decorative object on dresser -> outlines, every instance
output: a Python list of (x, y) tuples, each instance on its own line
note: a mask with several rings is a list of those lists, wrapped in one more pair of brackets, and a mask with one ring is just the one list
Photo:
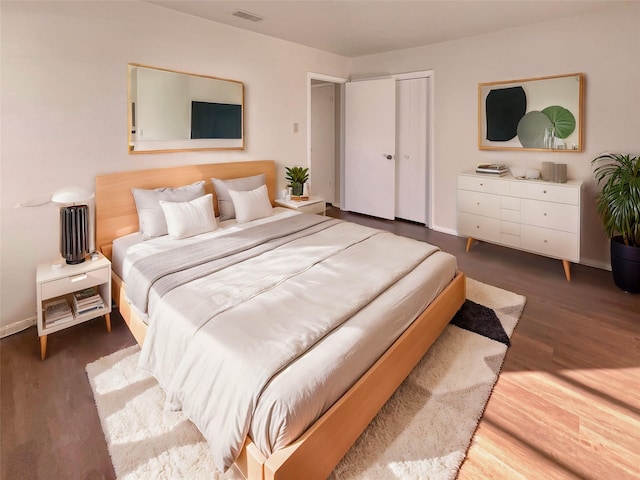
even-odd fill
[(640, 293), (640, 156), (632, 156), (628, 154), (617, 154), (605, 153), (593, 159), (592, 164), (596, 166), (594, 171), (595, 177), (601, 190), (597, 196), (597, 210), (602, 220), (606, 233), (611, 240), (610, 246), (612, 271), (615, 284), (623, 290), (632, 293)]
[(545, 161), (546, 162), (542, 162), (541, 171), (541, 179), (544, 181), (554, 181), (555, 170), (555, 166), (553, 162)]
[(99, 253), (98, 258), (89, 262), (72, 265), (64, 265), (60, 267), (61, 263), (42, 263), (37, 266), (36, 280), (37, 296), (37, 326), (40, 343), (41, 360), (46, 359), (47, 343), (48, 335), (61, 330), (104, 315), (107, 332), (111, 331), (110, 315), (111, 309), (111, 264), (109, 260)]
[(90, 222), (90, 217), (89, 208), (86, 202), (94, 197), (94, 193), (81, 187), (71, 186), (53, 192), (51, 199), (52, 202), (64, 205), (60, 210), (60, 246), (61, 254), (67, 264), (75, 264), (85, 262), (85, 257), (89, 252), (89, 243), (88, 226)]
[(566, 183), (567, 179), (567, 164), (557, 163), (555, 164), (554, 165), (554, 181), (558, 183)]
[(288, 186), (292, 187), (292, 200), (308, 200), (308, 195), (305, 196), (305, 184), (308, 180), (309, 176), (307, 167), (295, 166), (293, 167), (285, 167), (286, 174), (285, 179), (289, 182)]
[(506, 165), (502, 164), (495, 164), (481, 163), (477, 165), (475, 172), (478, 173), (490, 174), (499, 176), (506, 175), (509, 171)]
[(539, 170), (529, 168), (513, 166), (509, 168), (509, 172), (514, 178), (525, 179), (530, 179), (535, 180), (540, 178), (541, 174)]
[(580, 218), (582, 182), (574, 180), (559, 184), (535, 180), (521, 180), (508, 176), (492, 178), (471, 172), (458, 175), (458, 210), (457, 222), (458, 234), (468, 237), (466, 249), (468, 252), (474, 240), (486, 241), (562, 260), (567, 281), (570, 281), (570, 262), (578, 262), (580, 258)]

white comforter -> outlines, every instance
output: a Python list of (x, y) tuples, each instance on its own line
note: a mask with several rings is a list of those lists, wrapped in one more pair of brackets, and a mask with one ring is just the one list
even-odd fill
[[(287, 371), (299, 369), (301, 355), (318, 361), (303, 363), (311, 377), (315, 368), (322, 378), (328, 351), (319, 348), (328, 334), (348, 342), (351, 335), (333, 332), (350, 318), (367, 318), (367, 305), (384, 303), (378, 296), (402, 283), (405, 275), (417, 269), (425, 269), (425, 260), (437, 251), (436, 247), (365, 227), (341, 222), (306, 236), (302, 236), (171, 290), (161, 296), (150, 315), (152, 319), (141, 357), (141, 366), (153, 374), (167, 393), (167, 400), (171, 408), (183, 408), (210, 443), (217, 464), (222, 471), (233, 463), (250, 431), (255, 440), (266, 436), (264, 449), (269, 450), (278, 446), (273, 431), (266, 435), (254, 431), (257, 424), (270, 429), (270, 421), (253, 416), (257, 410), (270, 417), (277, 413), (278, 407), (260, 405), (261, 396), (272, 398), (271, 384), (280, 383), (286, 389), (292, 389), (286, 382)], [(365, 355), (366, 361), (355, 359), (356, 374), (367, 368), (405, 326), (395, 326), (395, 337), (375, 342), (382, 351)], [(436, 281), (438, 290), (443, 288), (455, 273), (455, 262), (432, 262), (446, 274)], [(350, 379), (339, 392), (333, 392), (328, 397), (332, 403), (351, 383)], [(311, 423), (319, 413), (313, 410), (308, 416)], [(312, 395), (307, 390), (297, 390), (297, 395)], [(298, 433), (283, 436), (293, 440)], [(342, 367), (332, 367), (338, 372), (346, 370)], [(387, 308), (394, 305), (387, 297)], [(416, 306), (416, 314), (424, 306)], [(275, 432), (277, 440), (283, 434)]]

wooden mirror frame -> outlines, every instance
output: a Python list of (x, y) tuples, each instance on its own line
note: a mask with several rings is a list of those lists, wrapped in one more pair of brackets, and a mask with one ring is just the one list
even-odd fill
[[(582, 73), (573, 73), (571, 74), (503, 81), (482, 83), (478, 83), (478, 149), (485, 150), (537, 151), (544, 152), (581, 152), (583, 148), (583, 97), (584, 81)], [(522, 87), (526, 95), (526, 107), (525, 114), (535, 111), (539, 111), (550, 106), (560, 106), (570, 111), (575, 119), (575, 129), (565, 140), (565, 148), (524, 147), (516, 135), (509, 140), (495, 141), (487, 140), (487, 127), (486, 98), (490, 91), (495, 90), (507, 89), (512, 87)], [(576, 82), (575, 89), (567, 83), (573, 78)], [(564, 94), (565, 90), (569, 90), (569, 94)]]
[[(210, 150), (243, 150), (245, 134), (244, 123), (244, 84), (240, 81), (207, 75), (197, 74), (134, 63), (129, 63), (127, 67), (128, 105), (128, 150), (130, 154), (161, 153)], [(191, 114), (192, 102), (196, 101), (221, 105), (240, 105), (240, 138), (191, 138)], [(154, 83), (157, 87), (156, 98), (171, 99), (173, 103), (146, 102), (142, 104), (145, 110), (141, 110), (140, 85), (138, 79), (140, 71), (162, 76), (161, 80)], [(174, 122), (173, 127), (156, 119), (163, 117), (156, 112), (177, 107), (177, 115), (171, 115), (170, 118), (183, 117), (183, 122)], [(145, 126), (140, 124), (140, 120), (146, 117), (155, 119), (153, 138), (141, 138), (141, 133)], [(176, 83), (189, 83), (189, 91), (184, 92), (185, 102), (169, 94), (177, 90)], [(160, 133), (172, 128), (182, 133), (170, 134)], [(144, 91), (144, 98), (148, 98), (150, 91)]]

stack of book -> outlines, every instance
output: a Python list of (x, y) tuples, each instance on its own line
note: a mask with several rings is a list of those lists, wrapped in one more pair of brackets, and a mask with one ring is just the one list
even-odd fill
[(490, 164), (482, 163), (478, 164), (475, 171), (478, 173), (491, 174), (500, 176), (508, 174), (508, 169), (506, 165), (502, 164)]
[(70, 321), (75, 319), (69, 304), (65, 298), (50, 301), (44, 303), (44, 308), (45, 326), (50, 327)]
[(97, 290), (94, 286), (86, 289), (73, 293), (73, 301), (74, 311), (76, 315), (82, 314), (99, 309), (104, 308), (104, 303)]

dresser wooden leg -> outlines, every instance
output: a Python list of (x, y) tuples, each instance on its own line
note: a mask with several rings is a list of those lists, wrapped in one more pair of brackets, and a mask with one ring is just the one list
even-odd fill
[(567, 281), (571, 282), (570, 263), (568, 260), (563, 260), (565, 259), (562, 260), (565, 274)]
[(40, 348), (41, 360), (45, 360), (46, 356), (47, 342), (47, 335), (44, 335), (39, 337), (40, 343)]
[(105, 319), (106, 329), (109, 334), (111, 332), (111, 328), (110, 313), (107, 313), (104, 315)]
[(474, 240), (472, 237), (468, 237), (466, 245), (466, 252), (469, 252), (470, 249)]

